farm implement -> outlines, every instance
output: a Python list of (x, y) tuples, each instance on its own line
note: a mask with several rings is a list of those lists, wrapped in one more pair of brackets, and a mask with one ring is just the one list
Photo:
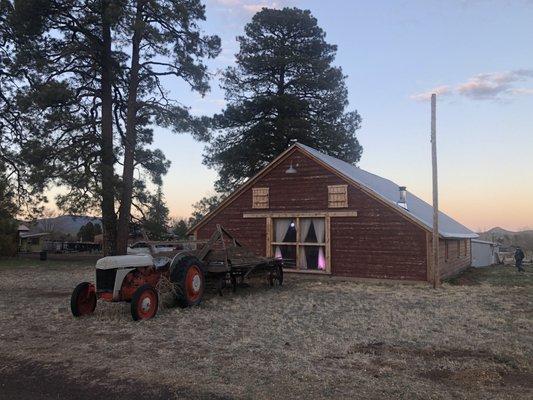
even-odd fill
[(283, 284), (283, 267), (282, 260), (257, 256), (239, 242), (221, 226), (217, 225), (216, 230), (208, 241), (192, 241), (187, 244), (196, 250), (184, 250), (168, 256), (136, 255), (110, 256), (98, 260), (96, 264), (96, 283), (84, 282), (77, 285), (71, 296), (71, 313), (76, 317), (93, 314), (98, 300), (113, 302), (129, 302), (131, 306), (131, 313), (133, 320), (151, 319), (157, 314), (161, 293), (171, 293), (180, 307), (188, 307), (200, 304), (204, 296), (207, 282), (212, 282), (220, 295), (229, 284), (235, 292), (240, 282), (253, 275), (263, 275), (271, 286)]

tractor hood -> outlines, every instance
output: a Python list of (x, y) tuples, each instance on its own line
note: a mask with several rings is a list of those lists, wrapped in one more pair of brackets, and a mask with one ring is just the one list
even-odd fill
[(120, 256), (110, 256), (99, 259), (96, 264), (96, 269), (108, 269), (127, 268), (131, 268), (153, 266), (153, 259), (151, 255), (122, 255)]

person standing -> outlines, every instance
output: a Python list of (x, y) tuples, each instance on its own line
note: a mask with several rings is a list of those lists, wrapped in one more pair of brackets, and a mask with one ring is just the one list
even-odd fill
[(524, 253), (520, 247), (517, 247), (514, 255), (516, 268), (517, 268), (519, 272), (524, 272), (524, 268), (522, 267), (522, 263), (525, 256)]

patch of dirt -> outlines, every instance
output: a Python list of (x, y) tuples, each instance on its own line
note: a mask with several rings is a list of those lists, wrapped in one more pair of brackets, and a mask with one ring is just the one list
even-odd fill
[(447, 370), (430, 370), (419, 375), (422, 377), (434, 381), (441, 382), (445, 381), (463, 385), (494, 385), (499, 384), (502, 380), (501, 375), (495, 371), (491, 371), (479, 368), (473, 368), (469, 369), (464, 369), (455, 371)]
[(0, 391), (3, 399), (31, 400), (37, 399), (46, 400), (68, 399), (87, 400), (109, 398), (115, 400), (128, 400), (133, 398), (137, 400), (145, 400), (192, 399), (196, 400), (211, 399), (228, 399), (209, 393), (195, 393), (185, 389), (176, 390), (163, 385), (148, 385), (139, 381), (110, 379), (105, 370), (86, 369), (83, 376), (74, 379), (68, 376), (68, 367), (61, 366), (54, 364), (45, 364), (28, 361), (21, 361), (0, 357), (1, 368), (0, 369)]
[(392, 345), (386, 344), (382, 342), (373, 342), (366, 344), (360, 344), (350, 348), (349, 352), (377, 355), (391, 354), (406, 355), (421, 357), (428, 359), (433, 359), (444, 358), (457, 360), (467, 358), (492, 361), (496, 363), (504, 364), (512, 368), (517, 368), (517, 364), (515, 360), (509, 357), (504, 357), (485, 350), (476, 350), (452, 348), (442, 348), (438, 349), (432, 348), (422, 348)]
[(504, 384), (508, 386), (518, 386), (530, 389), (533, 389), (533, 372), (523, 372), (517, 371), (519, 372), (515, 372), (503, 373), (501, 374)]
[(434, 369), (420, 374), (421, 377), (438, 382), (453, 382), (464, 385), (492, 386), (496, 385), (513, 387), (517, 386), (530, 389), (533, 388), (533, 373), (529, 372), (507, 372), (503, 370), (490, 370), (479, 368), (471, 368), (469, 369), (463, 369), (454, 371), (450, 370), (442, 370)]

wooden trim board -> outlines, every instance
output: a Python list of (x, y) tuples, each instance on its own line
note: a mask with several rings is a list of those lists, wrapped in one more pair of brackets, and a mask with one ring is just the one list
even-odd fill
[(243, 213), (243, 218), (287, 218), (296, 217), (300, 218), (313, 217), (357, 217), (357, 211), (319, 211), (307, 212), (295, 211), (289, 212), (270, 211), (266, 212), (247, 212)]

